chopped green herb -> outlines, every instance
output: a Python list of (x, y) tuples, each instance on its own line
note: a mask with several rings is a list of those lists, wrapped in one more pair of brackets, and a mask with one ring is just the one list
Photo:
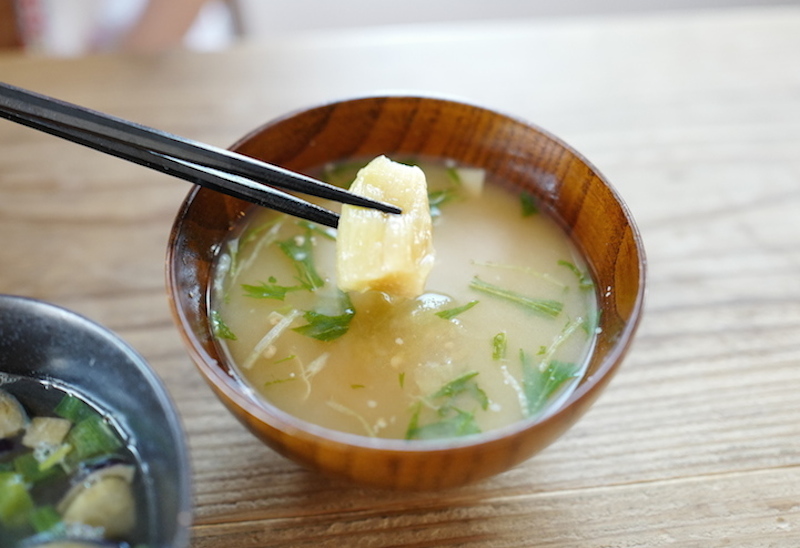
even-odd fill
[(398, 376), (399, 384), (401, 389), (404, 388), (405, 380), (405, 372), (401, 372)]
[(420, 415), (422, 410), (422, 402), (418, 401), (414, 406), (409, 423), (406, 430), (405, 439), (413, 439), (414, 434), (419, 428)]
[(216, 310), (211, 311), (211, 317), (212, 331), (215, 336), (219, 338), (231, 340), (237, 340), (236, 336), (230, 329), (222, 319), (220, 313)]
[(549, 347), (540, 347), (536, 365), (530, 356), (520, 349), (520, 359), (522, 364), (523, 386), (527, 402), (528, 415), (540, 412), (559, 387), (566, 381), (579, 376), (580, 368), (577, 364), (566, 363), (553, 359), (556, 352), (575, 332), (579, 328), (585, 324), (584, 318), (578, 318), (567, 323), (560, 333), (556, 336)]
[(449, 189), (437, 190), (429, 192), (428, 196), (431, 216), (436, 217), (441, 216), (441, 208), (446, 204), (457, 199), (459, 196), (459, 192), (457, 188), (447, 188)]
[(362, 389), (366, 387), (365, 385), (361, 384), (351, 384), (351, 388), (354, 389)]
[(242, 249), (248, 244), (257, 239), (256, 249), (269, 245), (274, 242), (283, 224), (289, 217), (288, 215), (281, 215), (267, 222), (252, 228), (248, 228), (238, 239), (231, 240), (228, 245), (228, 254), (230, 258), (230, 265), (228, 271), (231, 279), (235, 279), (244, 265), (239, 262), (239, 256)]
[(578, 317), (578, 318), (567, 323), (559, 334), (554, 339), (548, 347), (541, 347), (539, 354), (544, 356), (541, 361), (543, 363), (549, 362), (553, 357), (558, 349), (573, 335), (578, 328), (584, 326), (585, 322), (582, 317)]
[(420, 426), (422, 408), (422, 401), (418, 403), (413, 413), (406, 432), (406, 439), (431, 439), (467, 435), (481, 432), (473, 413), (462, 410), (456, 403), (465, 403), (471, 400), (477, 403), (485, 411), (489, 405), (489, 399), (486, 393), (480, 388), (475, 380), (479, 372), (469, 372), (445, 384), (428, 399), (427, 404), (435, 409), (438, 420), (425, 425)]
[(277, 360), (273, 363), (277, 364), (289, 361), (296, 358), (296, 355), (293, 354)]
[(346, 293), (339, 292), (340, 296), (341, 310), (341, 314), (331, 315), (312, 310), (304, 312), (303, 317), (308, 324), (292, 329), (296, 332), (323, 341), (332, 341), (342, 336), (348, 331), (350, 323), (355, 315), (355, 311), (349, 298)]
[(448, 414), (440, 420), (423, 426), (418, 426), (419, 418), (420, 406), (412, 417), (412, 419), (406, 432), (406, 439), (438, 439), (462, 436), (481, 433), (481, 431), (475, 420), (474, 414), (452, 407), (448, 408)]
[(536, 200), (532, 194), (526, 192), (522, 192), (520, 197), (522, 216), (525, 217), (531, 216), (539, 212), (538, 206)]
[(493, 350), (492, 355), (493, 360), (498, 361), (504, 359), (506, 355), (507, 347), (507, 336), (505, 332), (500, 332), (493, 337), (492, 342), (492, 346)]
[(459, 171), (457, 167), (453, 166), (448, 166), (446, 169), (446, 173), (453, 184), (459, 187), (462, 185), (462, 179)]
[(579, 368), (576, 364), (560, 362), (555, 360), (548, 362), (542, 371), (528, 354), (520, 349), (520, 358), (522, 363), (523, 387), (527, 401), (527, 416), (532, 416), (542, 411), (548, 402), (565, 382), (579, 376)]
[(330, 227), (324, 226), (319, 225), (310, 221), (301, 219), (297, 221), (297, 225), (302, 227), (329, 240), (335, 241), (337, 233), (335, 229)]
[(441, 318), (448, 320), (452, 319), (475, 306), (480, 301), (474, 300), (466, 304), (461, 306), (448, 309), (436, 312), (435, 315)]
[(284, 286), (271, 282), (267, 282), (259, 285), (254, 285), (242, 284), (242, 288), (245, 292), (245, 296), (252, 298), (265, 299), (274, 299), (283, 301), (287, 293), (294, 291), (308, 289), (305, 285), (293, 286)]
[(316, 290), (324, 285), (324, 281), (317, 272), (314, 262), (313, 247), (313, 241), (310, 230), (306, 229), (305, 235), (298, 235), (278, 242), (278, 245), (285, 255), (293, 261), (297, 274), (297, 278), (302, 286), (309, 290)]
[(579, 288), (585, 290), (592, 289), (594, 286), (593, 282), (590, 276), (586, 273), (582, 271), (576, 266), (571, 262), (564, 260), (559, 260), (557, 265), (563, 266), (567, 268), (572, 272), (573, 272), (578, 279)]
[(473, 289), (508, 301), (549, 317), (555, 317), (559, 315), (563, 308), (563, 303), (553, 300), (532, 298), (510, 290), (505, 289), (493, 284), (486, 282), (476, 277), (470, 282), (469, 287)]
[(602, 312), (602, 310), (598, 308), (591, 308), (587, 316), (583, 322), (581, 326), (588, 336), (593, 336), (598, 332), (600, 319)]
[(441, 387), (432, 397), (433, 399), (446, 398), (452, 400), (461, 394), (467, 394), (472, 396), (480, 405), (482, 409), (487, 410), (489, 402), (488, 397), (484, 391), (480, 388), (474, 379), (478, 374), (478, 372), (470, 372), (459, 377)]
[(308, 324), (292, 329), (301, 334), (323, 341), (331, 341), (340, 337), (346, 333), (348, 328), (354, 314), (351, 310), (344, 314), (336, 316), (330, 316), (313, 311), (308, 311), (304, 313), (303, 318), (308, 322)]

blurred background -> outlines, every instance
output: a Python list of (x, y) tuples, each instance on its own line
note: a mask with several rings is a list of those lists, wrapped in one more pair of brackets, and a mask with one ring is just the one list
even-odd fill
[(258, 40), (260, 36), (273, 38), (282, 34), (335, 29), (428, 24), (446, 21), (467, 21), (580, 16), (693, 9), (727, 9), (750, 5), (793, 4), (798, 0), (491, 0), (404, 0), (401, 4), (363, 0), (296, 0), (279, 2), (267, 0), (0, 0), (0, 46), (21, 48), (33, 54), (60, 56), (75, 56), (92, 52), (113, 50), (156, 51), (180, 47), (198, 50), (216, 50), (228, 47), (239, 40)]

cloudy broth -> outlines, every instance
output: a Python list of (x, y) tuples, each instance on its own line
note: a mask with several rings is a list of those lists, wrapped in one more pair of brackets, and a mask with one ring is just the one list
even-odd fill
[[(433, 217), (436, 260), (423, 295), (415, 299), (400, 299), (376, 292), (342, 294), (335, 286), (335, 231), (266, 210), (253, 210), (220, 248), (210, 302), (212, 320), (218, 345), (231, 358), (242, 381), (271, 403), (300, 419), (336, 430), (367, 436), (407, 439), (428, 439), (476, 434), (548, 413), (570, 394), (584, 373), (596, 331), (597, 308), (595, 292), (585, 264), (563, 231), (553, 220), (539, 212), (528, 196), (515, 195), (493, 184), (471, 185), (475, 172), (438, 162), (418, 162), (427, 176)], [(326, 176), (334, 182), (352, 181), (355, 173), (351, 164), (326, 170)], [(312, 290), (298, 280), (314, 274), (324, 283)]]

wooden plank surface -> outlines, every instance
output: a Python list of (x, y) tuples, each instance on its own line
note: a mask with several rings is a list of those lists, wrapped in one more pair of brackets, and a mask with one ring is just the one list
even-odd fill
[(581, 150), (614, 183), (639, 222), (650, 260), (647, 313), (631, 355), (594, 408), (562, 439), (520, 467), (478, 485), (433, 494), (393, 493), (351, 487), (304, 471), (261, 445), (224, 411), (192, 368), (170, 319), (164, 288), (164, 253), (171, 222), (188, 185), (7, 122), (0, 124), (0, 292), (32, 296), (66, 306), (114, 329), (146, 357), (167, 384), (181, 412), (189, 438), (195, 482), (194, 546), (528, 546), (593, 548), (646, 546), (793, 547), (800, 543), (800, 103), (800, 9), (791, 7), (682, 14), (393, 29), (375, 33), (301, 35), (278, 42), (249, 43), (215, 55), (179, 53), (157, 57), (102, 56), (55, 61), (11, 53), (0, 56), (2, 80), (221, 146), (276, 115), (322, 101), (394, 88), (458, 96), (538, 123)]

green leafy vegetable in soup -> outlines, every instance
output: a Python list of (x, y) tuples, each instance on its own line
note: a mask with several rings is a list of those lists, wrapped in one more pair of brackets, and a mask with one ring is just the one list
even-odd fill
[[(513, 195), (494, 184), (485, 184), (483, 171), (447, 162), (414, 161), (422, 170), (427, 190), (413, 192), (414, 209), (422, 198), (426, 210), (416, 209), (412, 220), (388, 230), (394, 246), (410, 245), (403, 256), (391, 253), (383, 264), (362, 256), (378, 282), (365, 281), (361, 263), (337, 264), (337, 245), (350, 245), (355, 237), (347, 221), (338, 234), (304, 221), (263, 210), (252, 210), (221, 249), (211, 301), (211, 319), (218, 345), (233, 361), (242, 380), (275, 405), (308, 422), (359, 435), (418, 440), (476, 435), (521, 420), (545, 416), (570, 394), (583, 375), (594, 340), (597, 310), (591, 275), (559, 225), (538, 210), (532, 194)], [(328, 175), (331, 181), (346, 187), (365, 163), (328, 166), (317, 176)], [(342, 289), (336, 272), (343, 270), (359, 279)], [(380, 222), (381, 213), (357, 211), (364, 223)], [(409, 262), (424, 263), (425, 276), (420, 277), (407, 268)], [(432, 235), (432, 243), (412, 236), (403, 226)], [(359, 235), (380, 250), (379, 238), (372, 233)], [(379, 271), (387, 263), (395, 264), (397, 271)], [(395, 173), (393, 164), (381, 164), (386, 173)]]
[(78, 545), (128, 546), (141, 541), (146, 525), (138, 509), (144, 500), (138, 462), (116, 429), (92, 406), (80, 397), (40, 380), (5, 375), (0, 390), (0, 538), (3, 546)]

